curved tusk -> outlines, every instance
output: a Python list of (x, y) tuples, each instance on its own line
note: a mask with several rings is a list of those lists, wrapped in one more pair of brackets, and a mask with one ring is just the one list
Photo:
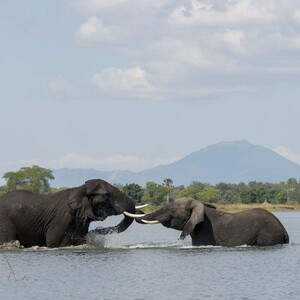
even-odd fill
[(150, 221), (142, 219), (141, 221), (145, 223), (146, 224), (160, 224), (160, 221), (156, 220)]
[(133, 214), (126, 211), (125, 211), (122, 213), (126, 216), (134, 218), (140, 218), (145, 216), (145, 214)]
[(145, 205), (135, 206), (135, 209), (140, 209), (145, 207), (149, 205), (147, 204), (143, 204)]

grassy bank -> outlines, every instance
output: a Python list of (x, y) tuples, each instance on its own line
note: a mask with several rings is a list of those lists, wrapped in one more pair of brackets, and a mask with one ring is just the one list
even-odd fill
[[(271, 204), (267, 203), (259, 204), (218, 204), (214, 203), (213, 205), (215, 205), (217, 209), (230, 212), (236, 212), (248, 209), (255, 208), (262, 208), (272, 212), (293, 212), (300, 211), (300, 203), (290, 204)], [(156, 206), (150, 205), (143, 209), (144, 213), (149, 213), (154, 211), (162, 207), (163, 206)]]
[(300, 204), (274, 204), (264, 203), (262, 204), (226, 204), (228, 205), (215, 204), (218, 209), (226, 211), (235, 212), (253, 208), (262, 208), (272, 212), (277, 212), (282, 211), (286, 212), (290, 211), (300, 211)]

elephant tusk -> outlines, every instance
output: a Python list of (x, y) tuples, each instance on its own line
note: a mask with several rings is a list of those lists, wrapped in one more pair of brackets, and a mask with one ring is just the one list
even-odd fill
[(146, 224), (160, 224), (160, 221), (156, 220), (150, 221), (142, 219), (141, 221)]
[(145, 214), (133, 214), (126, 211), (125, 211), (122, 213), (126, 216), (134, 218), (140, 218), (145, 216)]
[(149, 205), (147, 204), (143, 204), (145, 205), (135, 206), (135, 209), (140, 209), (145, 207)]

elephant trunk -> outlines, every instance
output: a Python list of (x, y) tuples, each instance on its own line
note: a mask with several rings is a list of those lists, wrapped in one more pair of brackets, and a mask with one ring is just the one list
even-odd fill
[[(103, 235), (115, 233), (120, 233), (126, 230), (132, 223), (134, 219), (125, 215), (124, 216), (124, 217), (120, 223), (115, 226), (103, 228), (97, 228), (92, 232)], [(122, 213), (127, 211), (131, 213), (135, 213), (135, 206), (133, 202), (127, 197), (121, 197), (122, 201), (117, 201), (114, 205), (114, 213), (112, 214), (117, 215), (122, 214)]]
[(122, 195), (118, 200), (117, 199), (113, 205), (114, 213), (116, 215), (122, 214), (125, 211), (127, 211), (131, 213), (135, 213), (135, 205), (133, 201), (128, 197), (124, 195)]
[[(117, 206), (117, 214), (121, 214), (125, 212), (126, 211), (131, 213), (135, 213), (136, 212), (134, 203), (128, 198), (127, 196), (123, 202), (122, 203), (124, 204), (125, 202), (125, 205)], [(129, 217), (124, 215), (124, 217), (120, 223), (118, 225), (114, 226), (114, 231), (118, 233), (125, 231), (132, 223), (133, 221), (133, 219)]]

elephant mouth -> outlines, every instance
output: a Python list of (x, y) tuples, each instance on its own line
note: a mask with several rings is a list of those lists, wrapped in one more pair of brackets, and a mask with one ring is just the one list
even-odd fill
[(98, 221), (103, 221), (108, 217), (106, 216), (95, 216), (95, 219)]
[(104, 221), (108, 216), (108, 214), (106, 210), (102, 207), (97, 205), (93, 207), (93, 212), (95, 220), (100, 221)]

